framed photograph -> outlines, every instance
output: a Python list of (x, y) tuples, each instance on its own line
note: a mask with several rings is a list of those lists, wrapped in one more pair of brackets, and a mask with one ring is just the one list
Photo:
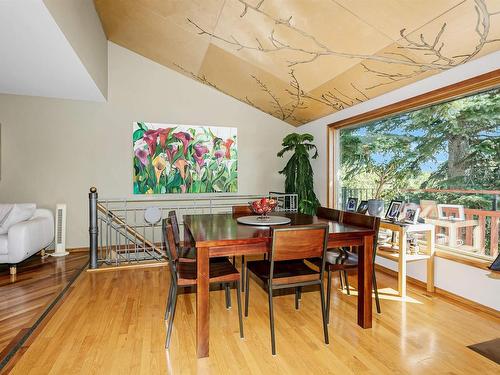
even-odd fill
[(359, 205), (356, 211), (357, 213), (366, 214), (368, 209), (368, 201), (366, 200), (362, 200)]
[(400, 201), (393, 200), (390, 204), (388, 210), (387, 210), (385, 218), (391, 220), (397, 220), (401, 212), (402, 207), (404, 202)]
[(356, 212), (357, 205), (358, 199), (359, 198), (355, 198), (349, 197), (346, 203), (346, 211), (351, 212)]
[(409, 203), (404, 205), (402, 216), (402, 221), (406, 223), (412, 224), (416, 224), (418, 220), (420, 209), (419, 205), (414, 203)]

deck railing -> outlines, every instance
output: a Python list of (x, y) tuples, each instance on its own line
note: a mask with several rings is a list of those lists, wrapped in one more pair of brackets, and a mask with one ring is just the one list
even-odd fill
[[(499, 229), (500, 211), (498, 206), (500, 203), (500, 191), (482, 190), (448, 189), (408, 189), (401, 192), (400, 199), (409, 202), (419, 203), (419, 196), (425, 196), (425, 199), (434, 199), (436, 204), (449, 203), (446, 197), (451, 196), (461, 196), (470, 195), (486, 197), (491, 202), (489, 205), (492, 209), (464, 208), (465, 220), (470, 222), (470, 225), (457, 229), (456, 236), (458, 240), (454, 246), (450, 246), (447, 240), (449, 237), (449, 228), (443, 227), (436, 225), (436, 245), (438, 249), (484, 259), (489, 260), (493, 260), (499, 253)], [(343, 210), (348, 198), (358, 198), (358, 201), (370, 199), (374, 196), (375, 189), (369, 188), (356, 188), (342, 187), (340, 195)], [(450, 216), (455, 216), (453, 209), (443, 208), (443, 214), (445, 217)], [(386, 201), (387, 206), (390, 201)]]
[[(251, 201), (260, 198), (264, 195), (247, 195), (225, 194), (220, 195), (179, 197), (171, 196), (164, 198), (157, 197), (137, 199), (99, 199), (96, 188), (91, 188), (89, 195), (89, 208), (90, 220), (89, 224), (90, 246), (90, 268), (94, 269), (104, 264), (109, 266), (135, 263), (146, 261), (164, 261), (166, 257), (162, 244), (161, 219), (167, 216), (169, 211), (175, 210), (179, 221), (181, 237), (183, 233), (183, 215), (231, 212), (232, 206), (241, 205), (246, 205)], [(278, 201), (277, 211), (297, 211), (298, 205), (297, 195), (274, 192), (265, 195), (273, 198)], [(145, 214), (147, 209), (155, 207), (160, 213), (160, 219), (153, 223), (146, 220)]]

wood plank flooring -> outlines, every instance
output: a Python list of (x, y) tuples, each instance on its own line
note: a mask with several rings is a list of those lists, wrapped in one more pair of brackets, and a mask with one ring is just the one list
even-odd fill
[[(373, 329), (363, 330), (356, 323), (356, 298), (335, 290), (332, 299), (329, 346), (324, 344), (322, 332), (319, 293), (313, 292), (303, 293), (300, 310), (294, 310), (294, 295), (281, 295), (274, 300), (277, 344), (277, 356), (271, 356), (267, 295), (255, 282), (251, 281), (249, 317), (244, 319), (245, 339), (239, 339), (238, 318), (233, 288), (233, 308), (226, 311), (223, 290), (210, 292), (210, 357), (197, 361), (195, 345), (195, 294), (180, 294), (170, 351), (164, 351), (165, 325), (163, 318), (169, 278), (168, 267), (81, 274), (62, 304), (11, 370), (13, 374), (263, 374), (499, 374), (499, 366), (465, 346), (499, 337), (500, 321), (492, 316), (451, 303), (440, 297), (429, 295), (422, 289), (409, 285), (408, 300), (404, 303), (395, 295), (396, 279), (380, 273), (379, 282), (382, 294), (382, 315), (374, 314)], [(355, 288), (355, 277), (351, 281)]]
[(71, 253), (71, 254), (63, 258), (46, 257), (42, 259), (38, 253), (18, 265), (17, 275), (10, 275), (8, 265), (0, 265), (0, 362), (4, 359), (30, 329), (46, 309), (66, 286), (71, 279), (84, 267), (88, 259), (87, 252)]

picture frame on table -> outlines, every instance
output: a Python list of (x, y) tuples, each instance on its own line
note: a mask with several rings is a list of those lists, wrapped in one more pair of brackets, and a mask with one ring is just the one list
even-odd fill
[(362, 200), (359, 204), (358, 208), (357, 208), (356, 212), (362, 214), (366, 214), (368, 209), (368, 201), (366, 200)]
[(402, 217), (402, 221), (405, 223), (411, 224), (415, 224), (418, 222), (418, 218), (420, 213), (420, 207), (418, 204), (412, 203), (408, 203), (404, 205), (401, 217)]
[(346, 208), (345, 210), (349, 212), (356, 212), (357, 205), (358, 201), (358, 198), (350, 197), (349, 199), (348, 197), (346, 204)]
[(386, 213), (385, 218), (389, 220), (396, 221), (398, 220), (403, 205), (403, 201), (397, 200), (391, 200), (390, 204)]

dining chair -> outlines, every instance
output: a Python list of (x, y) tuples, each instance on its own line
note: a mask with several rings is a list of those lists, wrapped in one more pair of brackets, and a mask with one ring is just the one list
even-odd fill
[[(241, 215), (246, 215), (244, 214), (250, 215), (255, 214), (249, 205), (244, 205), (246, 206), (232, 206), (232, 212), (234, 216), (234, 214)], [(241, 257), (241, 270), (242, 280), (241, 278), (242, 286), (242, 291), (245, 292), (245, 287), (244, 283), (245, 277), (245, 257), (243, 254)], [(233, 264), (235, 264), (236, 258), (237, 257), (233, 256)]]
[[(356, 252), (342, 248), (340, 257), (331, 255), (327, 252), (326, 259), (327, 283), (327, 297), (326, 306), (327, 321), (329, 322), (330, 309), (332, 272), (337, 271), (342, 272), (344, 276), (344, 282), (348, 295), (350, 295), (350, 291), (347, 272), (354, 270), (357, 271), (359, 258)], [(378, 293), (375, 269), (375, 263), (378, 233), (380, 224), (380, 218), (363, 214), (347, 212), (342, 212), (340, 221), (342, 224), (371, 229), (375, 231), (373, 247), (373, 256), (372, 263), (373, 267), (372, 278), (373, 286), (375, 297), (377, 312), (381, 313), (380, 303)], [(320, 266), (320, 259), (308, 259), (319, 268)]]
[(180, 261), (196, 261), (196, 249), (191, 246), (186, 246), (185, 242), (181, 244), (180, 237), (180, 233), (178, 221), (175, 209), (168, 212), (168, 218), (170, 219), (172, 226), (174, 242), (176, 247), (178, 251), (178, 254)]
[[(325, 344), (329, 343), (327, 323), (326, 318), (324, 288), (322, 281), (325, 267), (325, 257), (328, 234), (328, 225), (310, 225), (304, 226), (272, 227), (272, 243), (269, 259), (247, 262), (245, 305), (245, 316), (248, 317), (249, 293), (249, 272), (251, 272), (267, 285), (267, 289), (269, 300), (269, 311), (271, 338), (272, 354), (276, 355), (273, 302), (273, 291), (286, 288), (295, 288), (295, 297), (296, 309), (298, 309), (299, 289), (308, 286), (319, 285), (320, 289), (321, 307)], [(307, 266), (303, 261), (312, 256), (323, 260), (319, 272)]]
[[(169, 266), (171, 278), (165, 315), (165, 320), (169, 319), (165, 344), (166, 349), (169, 348), (176, 308), (178, 293), (179, 288), (184, 288), (196, 286), (197, 282), (197, 262), (180, 262), (175, 244), (173, 226), (169, 217), (162, 220), (162, 232), (163, 244), (169, 258)], [(226, 258), (220, 258), (215, 261), (210, 260), (209, 269), (209, 281), (211, 284), (220, 283), (236, 283), (239, 320), (240, 338), (244, 337), (241, 305), (240, 274), (231, 262)]]
[[(186, 242), (182, 243), (180, 240), (180, 232), (176, 213), (175, 209), (168, 212), (168, 217), (171, 221), (174, 241), (179, 259), (180, 262), (196, 262), (196, 248), (191, 246), (186, 246)], [(231, 303), (230, 286), (227, 282), (224, 286), (226, 295), (226, 307), (227, 309), (231, 308)], [(221, 258), (222, 257), (211, 258), (211, 262), (217, 262), (221, 260), (227, 259), (227, 257)]]
[[(341, 222), (343, 211), (336, 209), (321, 206), (317, 208), (316, 216), (317, 217), (337, 222)], [(342, 249), (336, 247), (333, 248), (327, 248), (327, 255), (328, 259), (339, 258), (343, 253)], [(344, 288), (343, 275), (342, 271), (339, 271), (339, 276), (340, 284), (342, 289)]]

